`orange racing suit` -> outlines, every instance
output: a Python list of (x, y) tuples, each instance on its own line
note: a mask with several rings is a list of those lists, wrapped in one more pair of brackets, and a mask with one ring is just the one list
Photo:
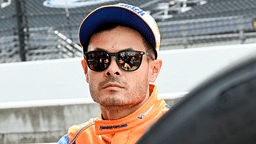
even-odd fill
[(68, 134), (63, 136), (58, 143), (61, 144), (133, 144), (137, 142), (142, 135), (146, 132), (150, 125), (157, 121), (168, 109), (169, 111), (169, 107), (163, 99), (157, 98), (158, 91), (155, 85), (151, 84), (149, 86), (150, 98), (138, 109), (133, 113), (123, 118), (116, 120), (104, 120), (101, 118), (92, 118), (87, 122), (83, 124), (79, 125), (75, 125), (69, 128)]

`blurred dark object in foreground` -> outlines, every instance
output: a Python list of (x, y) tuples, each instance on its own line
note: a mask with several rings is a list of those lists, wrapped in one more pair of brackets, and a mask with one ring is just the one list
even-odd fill
[(193, 90), (178, 103), (150, 128), (148, 132), (139, 140), (138, 144), (168, 144), (172, 143), (177, 144), (185, 144), (189, 143), (196, 144), (205, 144), (203, 143), (212, 144), (249, 144), (256, 143), (256, 57), (250, 58), (220, 73)]

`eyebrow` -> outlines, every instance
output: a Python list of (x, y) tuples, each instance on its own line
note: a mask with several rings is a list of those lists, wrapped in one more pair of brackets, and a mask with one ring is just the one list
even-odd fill
[[(121, 51), (135, 50), (133, 48), (127, 48), (117, 52), (121, 52)], [(104, 50), (103, 48), (95, 48), (95, 50), (94, 51), (106, 51), (106, 50)], [(109, 52), (107, 51), (107, 52)]]

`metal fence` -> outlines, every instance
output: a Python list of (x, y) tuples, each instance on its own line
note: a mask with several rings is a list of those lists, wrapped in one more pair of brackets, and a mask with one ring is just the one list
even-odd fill
[(81, 22), (86, 15), (94, 9), (102, 5), (120, 3), (127, 3), (141, 7), (155, 18), (158, 24), (161, 35), (161, 50), (169, 49), (192, 48), (203, 47), (217, 45), (235, 44), (256, 43), (255, 23), (256, 23), (255, 15), (256, 11), (256, 1), (252, 0), (162, 0), (140, 0), (136, 1), (130, 0), (98, 0), (90, 1), (64, 0), (60, 1), (46, 0), (1, 0), (0, 19), (0, 63), (52, 59), (56, 59), (82, 56), (82, 49), (78, 43), (78, 29)]

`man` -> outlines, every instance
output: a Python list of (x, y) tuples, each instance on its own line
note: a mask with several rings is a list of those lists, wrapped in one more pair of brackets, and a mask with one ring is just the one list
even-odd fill
[(160, 71), (162, 64), (162, 60), (157, 59), (157, 52), (159, 49), (160, 36), (157, 25), (152, 17), (137, 7), (125, 4), (103, 6), (90, 13), (83, 21), (79, 30), (79, 39), (80, 43), (83, 47), (84, 53), (84, 59), (81, 61), (92, 98), (96, 102), (100, 104), (101, 112), (100, 118), (93, 118), (84, 124), (72, 126), (69, 130), (67, 135), (63, 136), (58, 143), (66, 144), (69, 143), (83, 144), (98, 143), (106, 143), (117, 144), (136, 143), (142, 135), (146, 132), (150, 125), (157, 121), (169, 108), (163, 99), (157, 99), (157, 89), (155, 85), (148, 83), (154, 83)]

